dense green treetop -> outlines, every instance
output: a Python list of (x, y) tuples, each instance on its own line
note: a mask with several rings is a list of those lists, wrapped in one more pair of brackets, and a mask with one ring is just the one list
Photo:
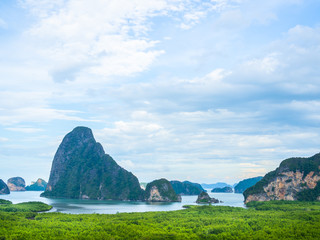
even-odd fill
[(236, 240), (259, 239), (319, 239), (320, 233), (320, 202), (274, 201), (268, 202), (254, 202), (248, 203), (248, 208), (221, 206), (190, 206), (184, 210), (164, 212), (145, 212), (110, 214), (65, 214), (53, 212), (47, 213), (30, 212), (27, 208), (35, 210), (34, 205), (21, 206), (15, 211), (3, 211), (0, 206), (0, 239), (24, 239), (28, 240), (47, 239), (101, 239), (105, 240), (124, 239), (153, 239), (157, 240), (162, 239), (189, 240), (212, 239)]

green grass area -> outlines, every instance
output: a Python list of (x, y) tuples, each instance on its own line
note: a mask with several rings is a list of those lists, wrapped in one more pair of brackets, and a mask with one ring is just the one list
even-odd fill
[(51, 209), (52, 207), (44, 203), (40, 202), (29, 202), (16, 204), (12, 204), (9, 200), (8, 202), (10, 203), (6, 204), (0, 204), (0, 212), (38, 212), (47, 211)]
[(77, 215), (56, 213), (4, 212), (0, 209), (0, 239), (320, 239), (320, 202), (297, 202), (274, 201), (270, 202), (251, 202), (248, 209), (223, 206), (189, 206), (184, 210), (165, 212), (126, 213), (114, 214), (81, 214)]

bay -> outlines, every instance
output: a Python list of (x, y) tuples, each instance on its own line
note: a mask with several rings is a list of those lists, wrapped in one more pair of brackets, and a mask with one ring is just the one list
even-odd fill
[[(14, 203), (18, 203), (32, 201), (41, 201), (54, 207), (50, 212), (57, 212), (75, 214), (90, 214), (94, 213), (103, 214), (112, 214), (124, 212), (136, 212), (159, 211), (170, 211), (183, 209), (183, 205), (197, 205), (196, 200), (198, 196), (182, 196), (182, 202), (172, 203), (152, 203), (142, 202), (120, 201), (81, 200), (77, 199), (49, 199), (40, 197), (41, 192), (33, 191), (26, 191), (22, 192), (12, 192), (8, 195), (1, 195), (0, 198), (3, 199), (9, 200)], [(212, 193), (208, 192), (210, 196), (219, 199), (223, 203), (213, 204), (216, 206), (222, 206), (245, 207), (244, 202), (243, 204), (244, 199), (242, 194), (228, 193)]]

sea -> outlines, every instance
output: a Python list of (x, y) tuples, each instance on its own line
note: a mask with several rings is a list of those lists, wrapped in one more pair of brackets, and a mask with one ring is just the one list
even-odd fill
[[(113, 214), (127, 212), (137, 212), (160, 211), (171, 211), (183, 209), (183, 205), (198, 205), (196, 202), (197, 196), (182, 196), (182, 202), (166, 203), (133, 202), (131, 201), (115, 201), (107, 200), (109, 201), (91, 200), (69, 199), (52, 199), (40, 197), (41, 192), (37, 191), (23, 191), (21, 192), (12, 192), (7, 195), (0, 195), (1, 200), (2, 199), (10, 200), (13, 204), (17, 203), (33, 201), (41, 201), (54, 207), (49, 212), (58, 212), (72, 214), (90, 214), (94, 213), (99, 214)], [(210, 196), (218, 199), (223, 202), (212, 205), (219, 206), (224, 206), (241, 207), (245, 208), (243, 195), (234, 193), (212, 193), (208, 190)]]

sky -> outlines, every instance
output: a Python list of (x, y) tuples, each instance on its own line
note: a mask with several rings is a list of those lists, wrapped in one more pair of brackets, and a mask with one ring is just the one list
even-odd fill
[(0, 178), (6, 181), (9, 177), (19, 176), (25, 179), (27, 184), (39, 178), (48, 180), (54, 155), (64, 136), (77, 126), (86, 126), (92, 129), (95, 138), (116, 161), (121, 166), (136, 175), (141, 182), (148, 182), (158, 178), (205, 183), (223, 182), (234, 183), (246, 178), (264, 175), (278, 166), (282, 160), (292, 157), (308, 157), (320, 152), (320, 2), (316, 0), (101, 0), (0, 0)]

